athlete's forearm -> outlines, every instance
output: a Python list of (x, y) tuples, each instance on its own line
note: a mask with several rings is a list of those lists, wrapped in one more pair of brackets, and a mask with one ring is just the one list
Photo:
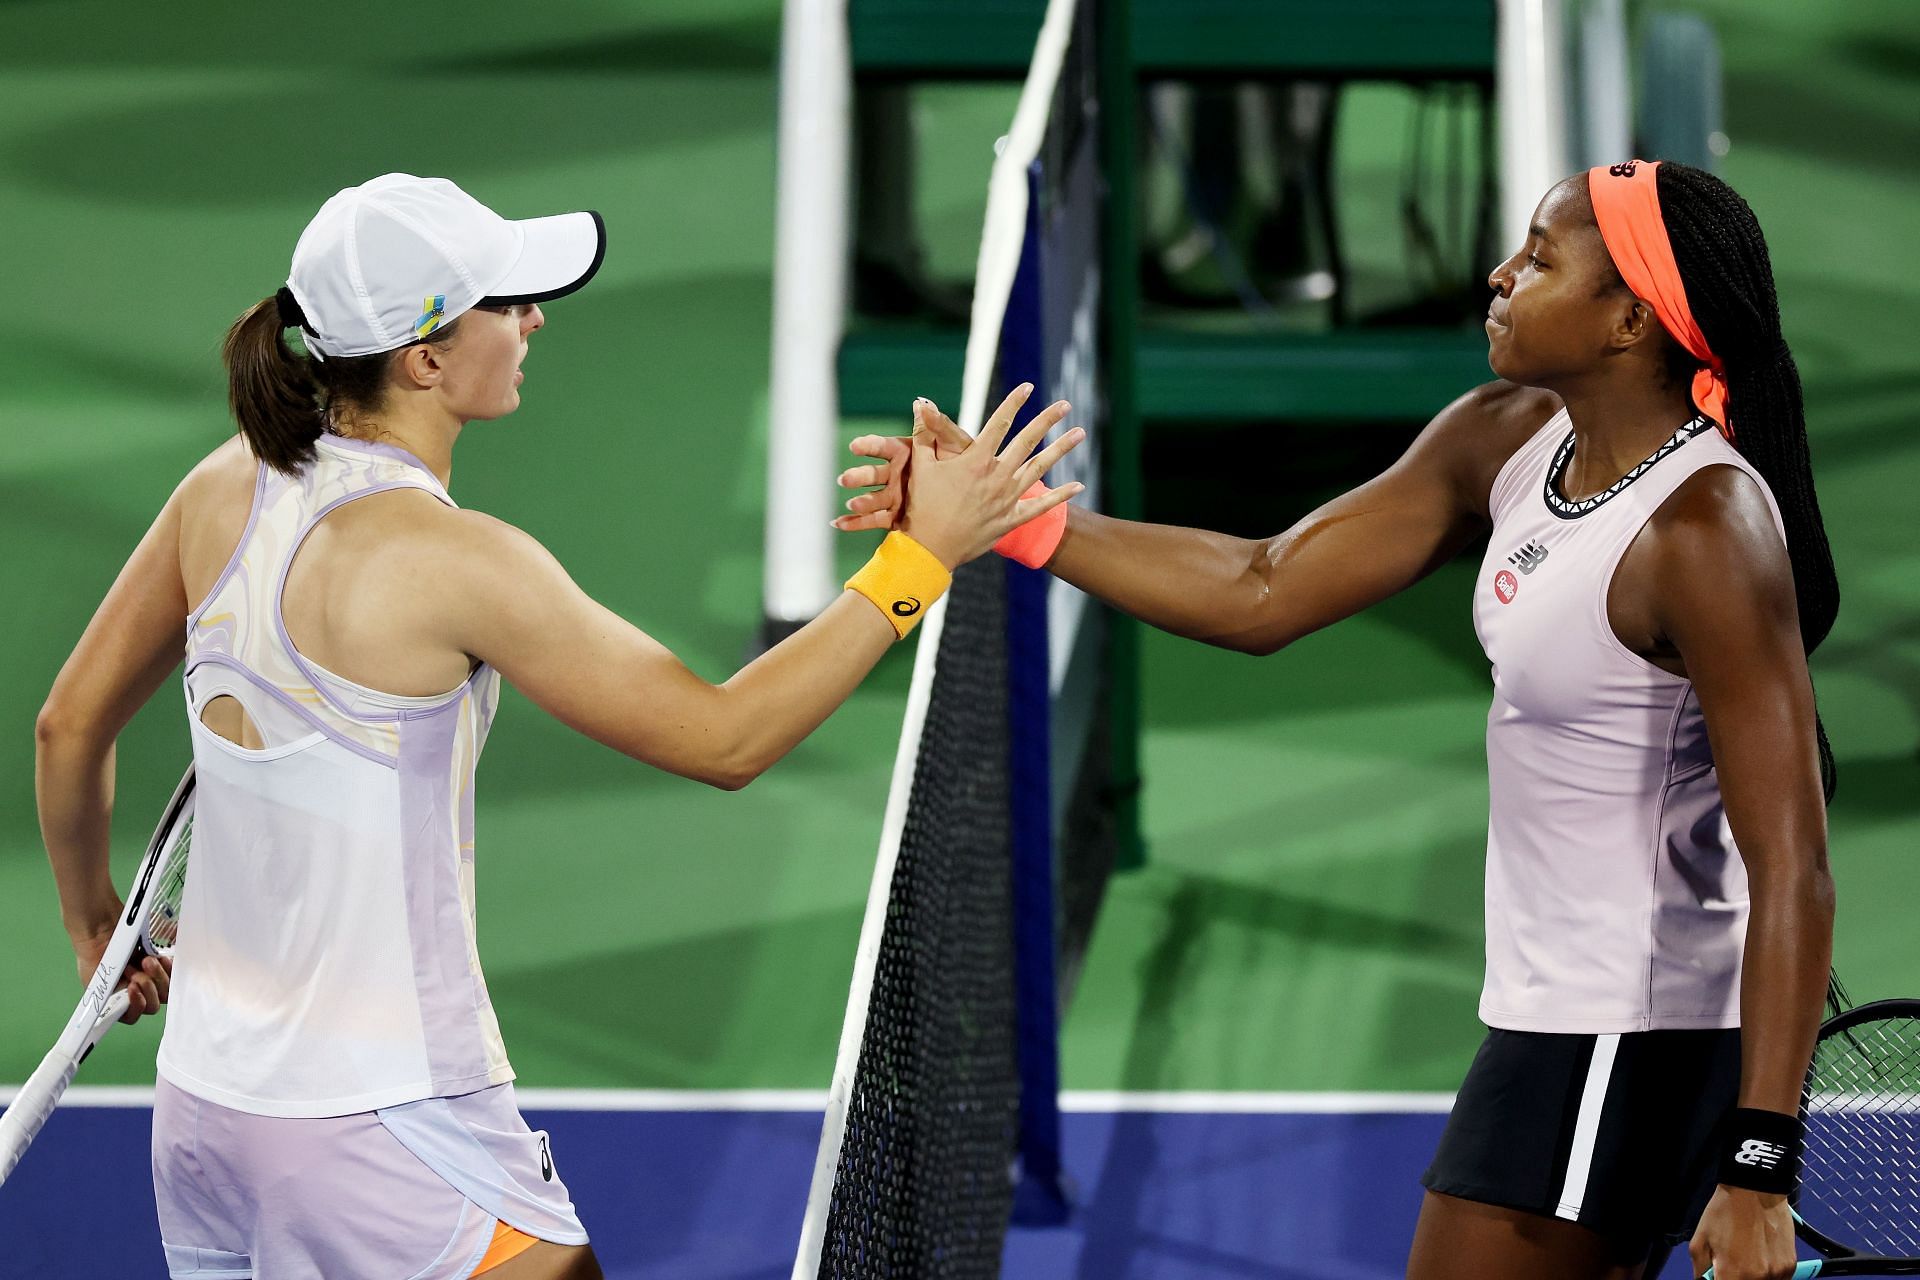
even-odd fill
[(821, 724), (845, 701), (897, 639), (893, 627), (870, 600), (848, 589), (812, 622), (756, 659), (721, 687), (732, 729), (722, 785), (743, 786), (780, 760)]
[(1385, 599), (1431, 573), (1469, 541), (1476, 527), (1469, 515), (1422, 491), (1409, 502), (1407, 482), (1383, 478), (1351, 491), (1313, 511), (1276, 536), (1255, 541), (1202, 530), (1124, 521), (1072, 507), (1062, 545), (1045, 567), (1058, 576), (1139, 619), (1174, 634), (1247, 653), (1268, 654)]
[(63, 923), (71, 939), (77, 941), (111, 928), (120, 901), (113, 886), (109, 863), (111, 814), (114, 790), (114, 748), (112, 738), (105, 739), (65, 726), (43, 714), (36, 731), (35, 785), (41, 831), (56, 883)]
[[(1253, 540), (1210, 531), (1115, 519), (1073, 505), (1060, 546), (1044, 566), (1059, 578), (1164, 631), (1239, 651), (1265, 655), (1393, 595), (1444, 564), (1486, 527), (1485, 500), (1495, 469), (1545, 416), (1532, 392), (1517, 411), (1510, 402), (1511, 387), (1491, 386), (1466, 395), (1440, 414), (1390, 470), (1319, 507), (1276, 536)], [(885, 463), (848, 469), (840, 482), (849, 487), (880, 485), (879, 491), (852, 499), (844, 528), (888, 527), (902, 499), (907, 443), (901, 440), (868, 435), (853, 442), (856, 452)], [(965, 434), (946, 424), (953, 443), (965, 442)]]
[(1053, 574), (1140, 620), (1171, 633), (1226, 648), (1255, 653), (1271, 652), (1293, 637), (1277, 631), (1278, 611), (1271, 600), (1267, 543), (1204, 530), (1121, 520), (1073, 507), (1061, 545), (1045, 567)]
[(1739, 1106), (1795, 1114), (1820, 1022), (1830, 969), (1834, 903), (1834, 887), (1821, 857), (1795, 870), (1775, 869), (1757, 878), (1751, 887), (1751, 907), (1741, 980), (1742, 1074)]

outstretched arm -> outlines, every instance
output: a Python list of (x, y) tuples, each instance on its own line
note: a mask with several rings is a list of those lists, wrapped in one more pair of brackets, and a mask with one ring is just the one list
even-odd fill
[[(573, 728), (648, 764), (726, 789), (742, 787), (796, 746), (845, 700), (896, 638), (895, 626), (866, 598), (849, 589), (809, 624), (718, 686), (692, 672), (661, 644), (587, 595), (540, 544), (512, 526), (477, 513), (455, 512), (440, 527), (443, 542), (433, 560), (451, 566), (435, 608), (423, 612), (444, 629), (438, 639), (491, 664), (537, 704)], [(1027, 501), (1019, 496), (1050, 464), (1080, 443), (1073, 432), (1029, 460), (1027, 456), (1064, 411), (1042, 415), (1013, 441), (1003, 458), (994, 455), (1025, 395), (1016, 392), (970, 450), (944, 460), (935, 459), (930, 435), (923, 439), (915, 466), (920, 480), (901, 527), (950, 569), (985, 552), (999, 535), (1073, 496), (1076, 486)]]
[[(1316, 510), (1277, 536), (1251, 540), (1203, 530), (1124, 521), (1075, 508), (1058, 549), (1046, 567), (1058, 577), (1161, 629), (1218, 646), (1266, 654), (1400, 591), (1449, 559), (1487, 525), (1487, 494), (1501, 463), (1558, 407), (1551, 395), (1496, 382), (1472, 391), (1441, 411), (1388, 471)], [(898, 499), (901, 446), (882, 437), (864, 437), (853, 444), (855, 452), (887, 460), (879, 465), (851, 468), (841, 479), (846, 486), (883, 485), (879, 492), (854, 499), (841, 528), (883, 527)], [(944, 439), (966, 439), (943, 419)]]

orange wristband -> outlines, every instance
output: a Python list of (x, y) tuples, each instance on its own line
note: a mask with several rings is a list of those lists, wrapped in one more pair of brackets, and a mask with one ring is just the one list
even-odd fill
[(873, 603), (893, 626), (897, 638), (903, 637), (915, 627), (926, 610), (948, 589), (952, 575), (937, 557), (904, 532), (889, 532), (869, 562), (844, 584)]
[[(1042, 568), (1055, 552), (1064, 535), (1068, 517), (1067, 504), (1062, 503), (1003, 535), (994, 545), (995, 551), (1030, 568)], [(1031, 500), (1052, 491), (1043, 481), (1037, 481), (1021, 495), (1023, 500)]]

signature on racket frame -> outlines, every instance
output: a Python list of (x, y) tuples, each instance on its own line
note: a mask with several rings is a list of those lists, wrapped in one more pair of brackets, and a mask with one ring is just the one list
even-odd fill
[(146, 956), (171, 956), (176, 936), (194, 818), (195, 773), (190, 765), (167, 805), (140, 864), (116, 927), (79, 1003), (62, 1034), (0, 1118), (0, 1184), (4, 1184), (59, 1103), (78, 1068), (106, 1032), (127, 1012), (130, 997), (121, 983), (129, 965)]

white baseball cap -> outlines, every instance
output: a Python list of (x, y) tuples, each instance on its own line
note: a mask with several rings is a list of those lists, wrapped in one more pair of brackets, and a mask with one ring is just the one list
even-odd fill
[(390, 173), (336, 193), (321, 208), (299, 238), (280, 305), (283, 323), (302, 327), (309, 349), (324, 358), (360, 356), (390, 351), (421, 340), (474, 307), (546, 302), (580, 289), (597, 271), (605, 254), (605, 230), (598, 212), (585, 211), (517, 221), (501, 217), (446, 179)]

